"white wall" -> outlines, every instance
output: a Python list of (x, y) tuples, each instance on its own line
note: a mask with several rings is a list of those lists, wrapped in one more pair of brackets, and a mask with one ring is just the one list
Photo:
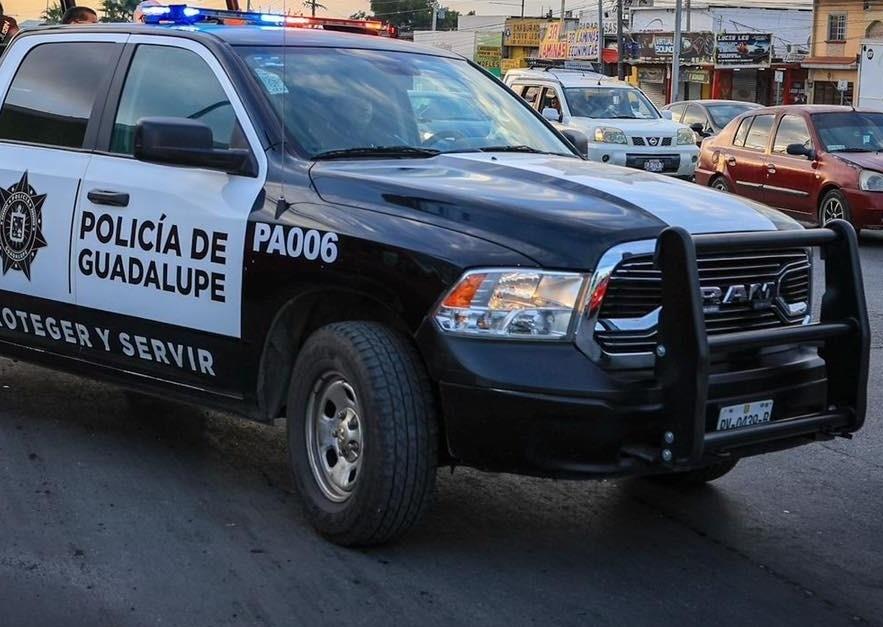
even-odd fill
[(475, 47), (476, 35), (474, 31), (414, 31), (414, 42), (421, 45), (440, 48), (458, 53), (469, 59), (473, 58), (475, 51)]
[(474, 15), (470, 16), (461, 14), (458, 18), (458, 30), (463, 31), (498, 32), (503, 32), (505, 21), (508, 16), (488, 15)]

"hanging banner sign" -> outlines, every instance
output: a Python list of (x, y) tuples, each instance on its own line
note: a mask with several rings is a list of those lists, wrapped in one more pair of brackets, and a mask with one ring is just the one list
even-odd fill
[(718, 34), (716, 38), (715, 64), (720, 67), (769, 66), (771, 61), (772, 34), (744, 33), (728, 33), (726, 34)]

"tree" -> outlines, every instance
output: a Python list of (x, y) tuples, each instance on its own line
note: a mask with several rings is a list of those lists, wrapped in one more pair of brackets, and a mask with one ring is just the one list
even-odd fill
[(57, 24), (61, 22), (64, 12), (60, 2), (51, 5), (47, 4), (46, 8), (41, 15), (41, 18), (45, 24)]
[[(371, 11), (376, 18), (386, 21), (403, 30), (427, 30), (431, 28), (432, 9), (429, 0), (370, 0)], [(437, 19), (437, 30), (451, 30), (456, 29), (459, 12), (443, 7), (439, 7), (446, 10), (444, 19)]]
[(102, 0), (101, 8), (104, 15), (101, 19), (102, 22), (132, 22), (134, 12), (141, 0)]

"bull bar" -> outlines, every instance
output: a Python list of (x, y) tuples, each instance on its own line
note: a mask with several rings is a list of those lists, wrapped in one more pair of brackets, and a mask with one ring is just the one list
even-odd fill
[[(847, 221), (835, 220), (822, 228), (781, 231), (691, 235), (683, 227), (669, 227), (657, 239), (655, 262), (662, 274), (662, 300), (655, 368), (666, 409), (659, 448), (644, 449), (639, 457), (668, 466), (696, 466), (709, 455), (728, 455), (728, 450), (761, 445), (803, 436), (844, 437), (861, 428), (865, 420), (870, 344), (870, 332), (855, 230)], [(707, 335), (699, 284), (697, 253), (717, 253), (773, 250), (792, 247), (819, 248), (825, 264), (825, 285), (819, 322), (804, 325), (734, 332), (711, 336)], [(827, 372), (827, 400), (824, 412), (795, 417), (724, 431), (707, 431), (708, 395), (712, 356), (723, 352), (781, 346), (795, 344), (817, 344)]]

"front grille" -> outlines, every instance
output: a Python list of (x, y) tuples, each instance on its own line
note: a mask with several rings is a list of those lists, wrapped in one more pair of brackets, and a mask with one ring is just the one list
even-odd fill
[[(615, 324), (614, 320), (651, 318), (661, 305), (661, 276), (650, 255), (635, 255), (620, 263), (612, 274), (600, 313), (595, 335), (598, 342), (607, 353), (615, 354), (652, 352), (656, 343), (655, 325)], [(810, 265), (807, 253), (802, 248), (764, 253), (733, 253), (704, 255), (697, 260), (701, 287), (719, 287), (724, 293), (731, 286), (773, 281), (778, 284), (778, 298), (786, 305), (808, 303), (810, 291)], [(716, 334), (802, 323), (805, 312), (790, 314), (782, 304), (774, 302), (771, 307), (757, 309), (750, 303), (722, 305), (716, 308), (706, 308), (705, 320), (708, 334)], [(622, 330), (623, 327), (640, 327), (642, 330)]]
[[(636, 136), (631, 138), (632, 140), (632, 144), (636, 146), (640, 146), (653, 145), (653, 142), (651, 142), (651, 138), (645, 138)], [(662, 138), (653, 138), (654, 140), (658, 140), (655, 145), (664, 147), (671, 146), (672, 142), (672, 137), (664, 137)]]

